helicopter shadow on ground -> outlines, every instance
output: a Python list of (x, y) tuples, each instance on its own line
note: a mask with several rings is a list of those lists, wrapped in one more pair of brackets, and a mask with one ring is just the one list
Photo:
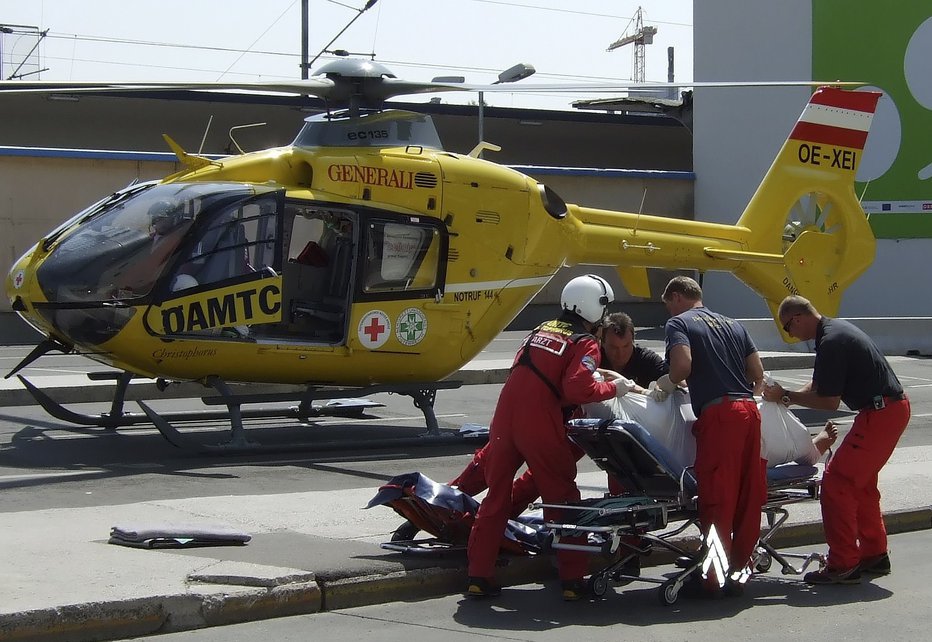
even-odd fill
[(604, 598), (570, 603), (563, 602), (556, 582), (549, 582), (537, 589), (523, 590), (505, 588), (500, 598), (477, 600), (463, 597), (454, 616), (455, 621), (473, 630), (504, 631), (543, 631), (578, 625), (605, 627), (620, 624), (636, 628), (660, 624), (718, 621), (736, 616), (750, 608), (758, 609), (776, 605), (804, 608), (823, 608), (841, 604), (876, 602), (890, 598), (893, 594), (889, 590), (868, 582), (855, 586), (810, 587), (799, 579), (789, 580), (757, 576), (748, 585), (742, 597), (709, 600), (680, 596), (675, 604), (666, 607), (660, 604), (657, 587), (638, 583), (610, 589)]
[[(194, 443), (220, 447), (211, 451), (178, 448), (170, 444), (150, 424), (113, 430), (77, 426), (53, 420), (26, 419), (8, 414), (0, 414), (0, 422), (23, 426), (9, 435), (8, 443), (0, 443), (0, 468), (48, 471), (83, 471), (84, 480), (137, 475), (141, 473), (223, 479), (234, 479), (238, 475), (227, 472), (211, 472), (202, 469), (286, 465), (349, 475), (383, 482), (387, 476), (356, 467), (337, 465), (336, 462), (390, 461), (402, 457), (407, 460), (471, 453), (485, 442), (480, 438), (456, 438), (456, 431), (442, 429), (440, 441), (424, 436), (425, 428), (384, 423), (365, 425), (365, 418), (335, 425), (322, 425), (259, 421), (247, 421), (246, 439), (261, 446), (254, 449), (223, 449), (222, 444), (231, 438), (228, 428), (217, 422), (186, 426), (182, 433)], [(56, 484), (75, 479), (67, 477), (37, 477), (3, 481), (3, 488)]]

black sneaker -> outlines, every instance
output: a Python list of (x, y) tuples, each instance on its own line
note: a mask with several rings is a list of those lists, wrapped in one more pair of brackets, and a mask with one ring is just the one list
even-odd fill
[(677, 568), (686, 569), (691, 567), (695, 565), (697, 559), (691, 556), (678, 556), (675, 560), (674, 564)]
[(804, 577), (804, 581), (809, 584), (818, 585), (844, 584), (846, 585), (861, 584), (861, 573), (859, 567), (856, 566), (850, 569), (842, 570), (829, 568), (827, 567), (821, 570), (807, 573)]
[(577, 601), (594, 597), (585, 579), (579, 579), (577, 580), (563, 581), (561, 586), (562, 590), (562, 596), (564, 601)]
[(717, 600), (725, 596), (723, 589), (715, 588), (708, 584), (697, 575), (693, 573), (683, 585), (679, 594), (689, 599), (712, 600)]
[(726, 597), (741, 597), (744, 595), (745, 587), (745, 583), (744, 583), (728, 578), (725, 582), (723, 589), (723, 592)]
[(867, 558), (861, 561), (859, 568), (860, 572), (867, 574), (880, 576), (891, 574), (891, 565), (888, 553), (883, 554)]
[(492, 597), (497, 597), (501, 595), (502, 590), (500, 585), (495, 584), (490, 580), (486, 578), (476, 577), (468, 577), (467, 586), (465, 593), (467, 597), (479, 598)]

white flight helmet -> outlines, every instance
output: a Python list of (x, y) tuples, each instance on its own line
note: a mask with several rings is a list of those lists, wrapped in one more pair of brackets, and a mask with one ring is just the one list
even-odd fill
[(567, 283), (562, 292), (561, 299), (562, 308), (575, 313), (590, 323), (599, 323), (605, 314), (607, 305), (615, 300), (613, 290), (606, 280), (599, 276), (592, 274), (588, 274), (583, 276), (575, 277)]

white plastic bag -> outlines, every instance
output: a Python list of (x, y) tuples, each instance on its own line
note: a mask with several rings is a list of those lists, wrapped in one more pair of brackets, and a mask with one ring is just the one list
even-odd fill
[(819, 458), (819, 454), (813, 443), (808, 430), (781, 402), (760, 401), (758, 405), (761, 416), (761, 456), (767, 460), (770, 467), (794, 461), (799, 464), (814, 465)]
[(662, 402), (658, 402), (647, 396), (638, 394), (628, 394), (617, 401), (622, 415), (644, 427), (656, 440), (666, 447), (677, 461), (684, 466), (693, 465), (695, 458), (695, 439), (691, 430), (695, 417), (692, 411), (688, 394), (677, 391)]

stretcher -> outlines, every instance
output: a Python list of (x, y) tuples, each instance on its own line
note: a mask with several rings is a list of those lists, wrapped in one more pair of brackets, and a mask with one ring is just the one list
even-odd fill
[[(589, 588), (596, 597), (604, 595), (610, 582), (627, 583), (636, 580), (660, 584), (659, 600), (666, 605), (674, 604), (683, 585), (708, 562), (709, 547), (704, 543), (699, 553), (685, 549), (673, 539), (698, 523), (697, 483), (690, 467), (676, 461), (670, 452), (637, 423), (608, 419), (579, 419), (567, 423), (568, 434), (600, 468), (617, 478), (626, 489), (623, 495), (587, 500), (573, 505), (532, 504), (532, 508), (559, 508), (564, 519), (561, 523), (546, 522), (544, 526), (550, 534), (550, 547), (608, 555), (614, 560), (590, 575)], [(784, 575), (801, 575), (812, 562), (825, 563), (820, 554), (798, 555), (778, 551), (770, 542), (788, 518), (786, 505), (819, 499), (821, 477), (818, 467), (787, 464), (768, 469), (768, 495), (762, 510), (768, 527), (763, 531), (752, 562), (753, 572), (766, 572), (777, 560)], [(638, 560), (656, 547), (676, 553), (680, 571), (672, 577), (658, 578), (640, 577)], [(794, 565), (790, 559), (802, 560), (801, 566)], [(584, 534), (586, 543), (577, 543)]]
[[(611, 582), (619, 585), (637, 581), (660, 584), (659, 598), (663, 604), (674, 605), (685, 582), (704, 565), (709, 553), (705, 545), (698, 551), (685, 548), (678, 537), (698, 522), (697, 484), (691, 468), (677, 461), (673, 454), (638, 423), (609, 419), (579, 419), (567, 423), (568, 434), (598, 466), (618, 479), (625, 488), (625, 494), (585, 499), (573, 504), (532, 504), (533, 513), (508, 521), (501, 545), (502, 552), (527, 555), (545, 553), (551, 549), (575, 550), (602, 555), (613, 561), (589, 575), (589, 588), (595, 596), (604, 596)], [(479, 502), (465, 493), (415, 472), (397, 476), (382, 485), (366, 508), (385, 504), (413, 525), (411, 537), (394, 538), (380, 547), (405, 554), (441, 556), (464, 555)], [(801, 575), (814, 562), (825, 565), (821, 554), (800, 555), (778, 551), (770, 542), (789, 516), (786, 505), (818, 499), (821, 479), (818, 467), (786, 463), (768, 470), (768, 496), (762, 510), (767, 522), (751, 564), (754, 572), (767, 572), (776, 560), (784, 575)], [(657, 548), (675, 553), (680, 571), (671, 577), (658, 578), (642, 577), (639, 560)], [(560, 508), (563, 522), (546, 522), (539, 517), (539, 508)], [(413, 535), (420, 531), (429, 536), (418, 539)], [(801, 560), (798, 567), (791, 560)]]

